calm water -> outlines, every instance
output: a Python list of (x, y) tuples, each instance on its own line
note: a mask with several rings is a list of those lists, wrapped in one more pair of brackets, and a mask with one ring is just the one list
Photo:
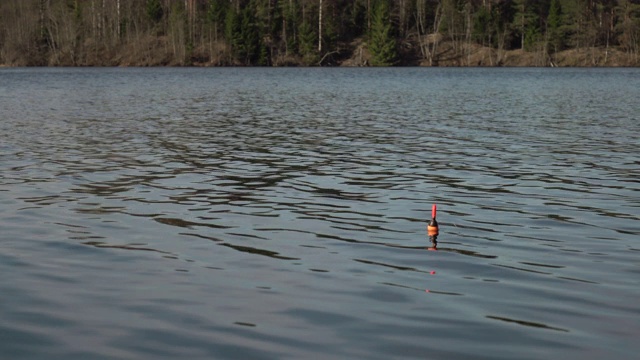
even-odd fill
[[(305, 358), (370, 359), (409, 358), (450, 359), (637, 359), (640, 331), (640, 69), (408, 69), (0, 69), (0, 358), (5, 359), (300, 359)], [(433, 202), (439, 205), (440, 234), (435, 252), (425, 230)]]

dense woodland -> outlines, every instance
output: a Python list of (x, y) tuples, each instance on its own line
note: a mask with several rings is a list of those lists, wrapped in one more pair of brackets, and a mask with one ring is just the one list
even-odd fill
[(319, 65), (386, 66), (390, 65), (465, 66), (496, 66), (505, 65), (554, 66), (558, 65), (593, 66), (640, 65), (640, 0), (0, 0), (0, 64), (11, 66), (198, 65), (212, 66), (239, 65), (276, 66)]

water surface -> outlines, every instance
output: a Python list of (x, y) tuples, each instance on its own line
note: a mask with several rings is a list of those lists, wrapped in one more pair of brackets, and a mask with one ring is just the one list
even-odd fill
[[(637, 355), (640, 320), (640, 197), (639, 122), (640, 69), (56, 69), (0, 69), (0, 327), (0, 354), (11, 359), (341, 358), (520, 359), (634, 359)], [(439, 205), (440, 234), (435, 249), (425, 230), (433, 202)]]

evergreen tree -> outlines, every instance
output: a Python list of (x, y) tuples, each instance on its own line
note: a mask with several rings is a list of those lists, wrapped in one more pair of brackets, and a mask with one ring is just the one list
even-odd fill
[(296, 53), (298, 50), (298, 11), (297, 2), (286, 2), (282, 5), (283, 21), (283, 31), (282, 38), (284, 45), (285, 49), (285, 53)]
[(474, 17), (473, 32), (472, 36), (475, 41), (483, 45), (491, 42), (493, 29), (492, 28), (492, 18), (491, 13), (486, 7), (482, 6), (476, 13)]
[(146, 5), (146, 14), (149, 19), (154, 23), (158, 22), (162, 19), (163, 15), (163, 11), (160, 0), (147, 0)]
[(283, 18), (281, 8), (283, 3), (279, 2), (275, 2), (274, 6), (272, 7), (269, 15), (271, 20), (269, 28), (270, 33), (274, 39), (278, 38), (281, 33), (283, 24), (282, 22)]
[[(239, 52), (238, 54), (241, 60), (247, 65), (255, 64), (258, 60), (260, 49), (260, 41), (255, 14), (255, 6), (248, 6), (242, 11), (241, 30), (241, 43), (239, 47)], [(251, 5), (253, 5), (252, 1)]]
[(532, 49), (536, 43), (540, 40), (540, 32), (539, 21), (540, 19), (536, 8), (539, 4), (539, 2), (528, 0), (514, 0), (515, 14), (513, 24), (517, 32), (520, 36), (521, 41), (520, 42), (521, 48), (528, 51)]
[(565, 0), (562, 5), (563, 15), (567, 31), (568, 41), (571, 46), (577, 49), (592, 46), (594, 42), (595, 35), (596, 21), (591, 4), (592, 4), (591, 0)]
[(325, 13), (326, 14), (323, 18), (323, 32), (322, 36), (323, 50), (324, 53), (332, 51), (330, 49), (334, 48), (339, 36), (340, 28), (339, 30), (340, 24), (341, 16), (331, 16), (333, 8), (330, 3), (326, 8)]
[(280, 34), (282, 23), (279, 7), (277, 2), (274, 3), (272, 0), (255, 0), (255, 28), (257, 32), (257, 39), (258, 43), (257, 54), (257, 64), (261, 66), (266, 66), (271, 64), (271, 51), (276, 45), (276, 40)]
[(308, 22), (303, 20), (303, 21), (298, 30), (299, 36), (299, 54), (303, 56), (304, 63), (308, 65), (316, 63), (318, 61), (319, 57), (317, 53), (317, 36), (312, 25)]
[(225, 23), (226, 18), (228, 9), (228, 3), (224, 1), (214, 0), (209, 0), (209, 7), (207, 10), (207, 19), (214, 27), (216, 31), (222, 30), (222, 27)]
[(365, 33), (367, 24), (366, 17), (367, 15), (365, 6), (359, 1), (354, 1), (352, 5), (347, 8), (347, 12), (348, 20), (346, 26), (346, 31), (350, 33), (351, 36), (359, 36)]
[(259, 52), (258, 56), (257, 65), (262, 66), (268, 66), (270, 63), (270, 57), (267, 45), (263, 42), (259, 45)]
[(372, 22), (371, 33), (369, 39), (369, 49), (372, 55), (372, 65), (377, 66), (387, 66), (395, 64), (398, 56), (397, 49), (397, 43), (393, 31), (394, 29), (389, 17), (389, 7), (386, 0), (379, 0), (375, 6)]
[(241, 30), (241, 26), (239, 17), (235, 9), (231, 8), (226, 12), (225, 23), (225, 37), (227, 42), (231, 49), (232, 58), (239, 58), (239, 49), (241, 45), (242, 41)]
[(562, 20), (561, 9), (560, 4), (558, 0), (551, 0), (551, 2), (547, 19), (547, 28), (549, 40), (550, 45), (554, 53), (562, 50), (564, 43), (563, 35), (562, 30)]

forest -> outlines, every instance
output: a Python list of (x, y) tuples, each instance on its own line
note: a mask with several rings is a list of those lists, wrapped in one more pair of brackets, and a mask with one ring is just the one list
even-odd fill
[(0, 0), (0, 65), (9, 66), (418, 66), (640, 66), (640, 0)]

